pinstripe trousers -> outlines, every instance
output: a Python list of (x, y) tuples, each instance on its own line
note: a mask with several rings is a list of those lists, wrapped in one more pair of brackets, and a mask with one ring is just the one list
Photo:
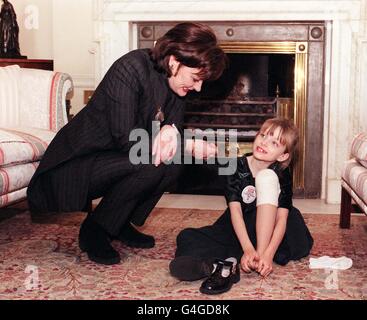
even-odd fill
[(134, 165), (130, 163), (128, 155), (115, 152), (105, 152), (98, 155), (94, 162), (93, 169), (91, 172), (88, 194), (89, 199), (103, 198), (95, 209), (90, 213), (90, 217), (113, 236), (116, 236), (125, 223), (131, 222), (139, 226), (143, 225), (146, 219), (161, 197), (177, 179), (181, 171), (181, 165), (168, 165), (162, 164), (156, 168), (153, 164), (144, 164)]

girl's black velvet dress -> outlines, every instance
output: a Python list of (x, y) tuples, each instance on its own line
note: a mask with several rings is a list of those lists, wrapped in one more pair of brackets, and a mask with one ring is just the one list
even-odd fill
[[(189, 228), (182, 231), (177, 238), (177, 244), (176, 257), (183, 256), (191, 256), (201, 258), (214, 258), (225, 259), (229, 257), (236, 257), (238, 261), (242, 258), (243, 252), (232, 225), (229, 208), (226, 210), (213, 225), (199, 228)], [(313, 244), (313, 239), (299, 210), (292, 206), (292, 179), (289, 168), (282, 170), (279, 163), (274, 163), (268, 168), (274, 170), (279, 179), (281, 191), (279, 197), (278, 206), (289, 210), (285, 235), (274, 257), (274, 262), (283, 265), (287, 264), (290, 260), (297, 260), (309, 255), (311, 249)], [(250, 189), (255, 189), (255, 180), (250, 170), (247, 159), (248, 154), (237, 159), (237, 170), (234, 175), (228, 176), (227, 186), (225, 195), (227, 202), (240, 202), (247, 231), (250, 239), (256, 249), (256, 194), (251, 198), (247, 198), (245, 203), (242, 195), (245, 188)]]

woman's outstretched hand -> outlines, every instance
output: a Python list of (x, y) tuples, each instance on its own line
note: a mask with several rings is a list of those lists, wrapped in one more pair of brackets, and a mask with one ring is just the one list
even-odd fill
[(155, 156), (154, 161), (154, 166), (159, 166), (162, 162), (171, 160), (174, 156), (177, 150), (177, 129), (170, 125), (164, 125), (161, 129), (157, 135), (153, 143), (153, 147), (152, 152), (153, 156)]
[(218, 152), (218, 148), (216, 144), (214, 143), (210, 143), (206, 141), (199, 139), (188, 139), (186, 145), (187, 145), (187, 149), (189, 149), (189, 153), (191, 151), (192, 156), (198, 159), (203, 159), (205, 160), (209, 158), (214, 157), (216, 156)]

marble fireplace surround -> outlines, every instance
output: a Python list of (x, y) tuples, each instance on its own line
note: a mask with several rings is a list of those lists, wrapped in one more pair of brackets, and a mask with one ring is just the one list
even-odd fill
[(97, 46), (95, 58), (96, 82), (97, 85), (112, 63), (123, 54), (137, 47), (139, 33), (134, 22), (157, 21), (167, 22), (190, 21), (207, 21), (226, 22), (235, 21), (262, 22), (323, 21), (325, 25), (325, 34), (323, 118), (323, 132), (322, 143), (311, 152), (322, 153), (321, 196), (328, 203), (340, 203), (340, 176), (342, 164), (349, 156), (349, 142), (356, 133), (367, 129), (367, 109), (363, 103), (367, 98), (367, 55), (367, 9), (365, 0), (346, 1), (342, 0), (332, 1), (328, 0), (310, 1), (306, 0), (284, 1), (280, 0), (256, 1), (239, 0), (225, 1), (187, 1), (163, 0), (159, 1), (123, 0), (94, 0), (95, 39)]

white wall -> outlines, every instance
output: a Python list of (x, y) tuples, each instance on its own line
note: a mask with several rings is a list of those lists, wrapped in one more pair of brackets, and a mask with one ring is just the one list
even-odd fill
[(50, 59), (54, 60), (54, 70), (68, 73), (72, 76), (74, 83), (74, 96), (71, 102), (72, 106), (71, 113), (75, 114), (84, 106), (83, 101), (83, 91), (87, 89), (94, 89), (94, 57), (92, 52), (94, 47), (93, 39), (94, 35), (93, 24), (93, 0), (10, 0), (14, 7), (17, 14), (17, 19), (20, 30), (19, 37), (19, 42), (22, 55), (26, 55), (30, 59)]
[(73, 77), (75, 89), (72, 104), (72, 113), (76, 113), (83, 108), (83, 91), (87, 89), (94, 89), (94, 56), (92, 52), (94, 47), (93, 39), (94, 35), (93, 22), (93, 0), (53, 0), (53, 36), (54, 64), (55, 70), (62, 71), (68, 73)]
[(19, 39), (21, 54), (28, 56), (29, 59), (53, 59), (53, 45), (52, 38), (53, 40), (52, 19), (52, 1), (48, 0), (9, 0), (13, 5), (17, 15), (17, 19), (20, 31), (19, 32)]

